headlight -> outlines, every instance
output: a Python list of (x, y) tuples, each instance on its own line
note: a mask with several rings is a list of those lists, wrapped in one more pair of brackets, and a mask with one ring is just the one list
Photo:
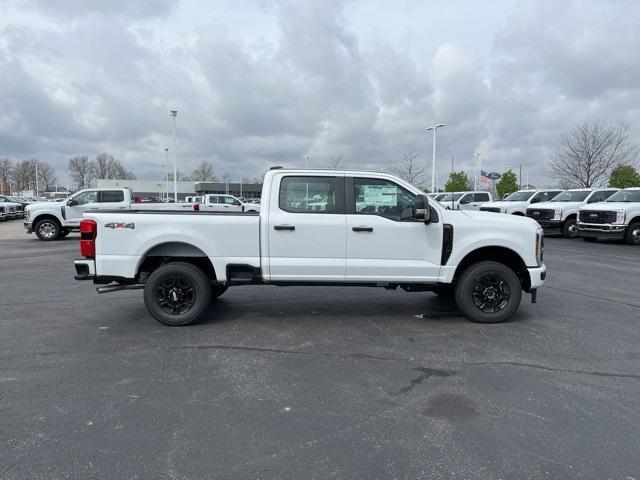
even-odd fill
[(553, 220), (561, 220), (562, 216), (562, 210), (559, 208), (558, 208), (554, 210), (554, 215)]
[(616, 213), (616, 219), (615, 223), (618, 224), (623, 224), (625, 219), (625, 211), (623, 210), (617, 210)]

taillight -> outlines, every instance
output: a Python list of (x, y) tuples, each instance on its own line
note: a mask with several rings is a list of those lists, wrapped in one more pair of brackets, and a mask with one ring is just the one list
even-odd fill
[(193, 207), (195, 211), (199, 211), (200, 209), (200, 205), (199, 203), (195, 203)]
[(88, 258), (95, 258), (95, 239), (97, 235), (97, 222), (91, 219), (83, 219), (80, 223), (80, 231), (81, 235), (80, 246), (81, 256)]

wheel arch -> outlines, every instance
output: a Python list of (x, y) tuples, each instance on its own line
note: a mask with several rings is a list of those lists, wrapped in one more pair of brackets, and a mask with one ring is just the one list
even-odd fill
[(62, 223), (54, 214), (48, 213), (43, 213), (38, 215), (32, 220), (32, 224), (35, 228), (35, 226), (39, 221), (46, 219), (49, 219), (54, 221), (61, 227), (62, 227)]
[(462, 273), (471, 266), (481, 261), (494, 261), (503, 264), (513, 270), (520, 280), (523, 290), (528, 291), (531, 286), (531, 282), (528, 270), (524, 261), (520, 255), (510, 248), (497, 246), (487, 246), (478, 248), (466, 254), (464, 258), (459, 262), (454, 274), (453, 283), (455, 283)]
[(199, 248), (186, 242), (171, 241), (155, 245), (147, 250), (140, 258), (136, 270), (136, 276), (140, 277), (143, 274), (149, 274), (160, 266), (170, 262), (179, 261), (189, 263), (201, 269), (211, 281), (217, 279), (214, 267), (208, 256)]

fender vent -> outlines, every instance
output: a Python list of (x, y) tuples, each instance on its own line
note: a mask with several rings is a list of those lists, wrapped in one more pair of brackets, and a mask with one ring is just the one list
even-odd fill
[(441, 265), (446, 265), (451, 255), (453, 248), (453, 235), (454, 233), (452, 224), (443, 224), (443, 240), (442, 244)]

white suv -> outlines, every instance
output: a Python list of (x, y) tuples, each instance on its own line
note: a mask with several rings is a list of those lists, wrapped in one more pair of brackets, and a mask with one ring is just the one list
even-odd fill
[(519, 190), (507, 196), (504, 200), (483, 204), (479, 210), (483, 211), (516, 215), (525, 216), (527, 208), (532, 204), (546, 202), (552, 199), (557, 195), (563, 191), (559, 189), (552, 189), (550, 190)]
[(527, 208), (526, 215), (535, 220), (541, 225), (546, 233), (560, 233), (566, 238), (576, 238), (578, 234), (577, 215), (580, 208), (585, 205), (603, 202), (619, 190), (612, 188), (610, 189), (573, 189), (567, 190), (559, 194), (548, 202), (539, 203), (534, 206)]

